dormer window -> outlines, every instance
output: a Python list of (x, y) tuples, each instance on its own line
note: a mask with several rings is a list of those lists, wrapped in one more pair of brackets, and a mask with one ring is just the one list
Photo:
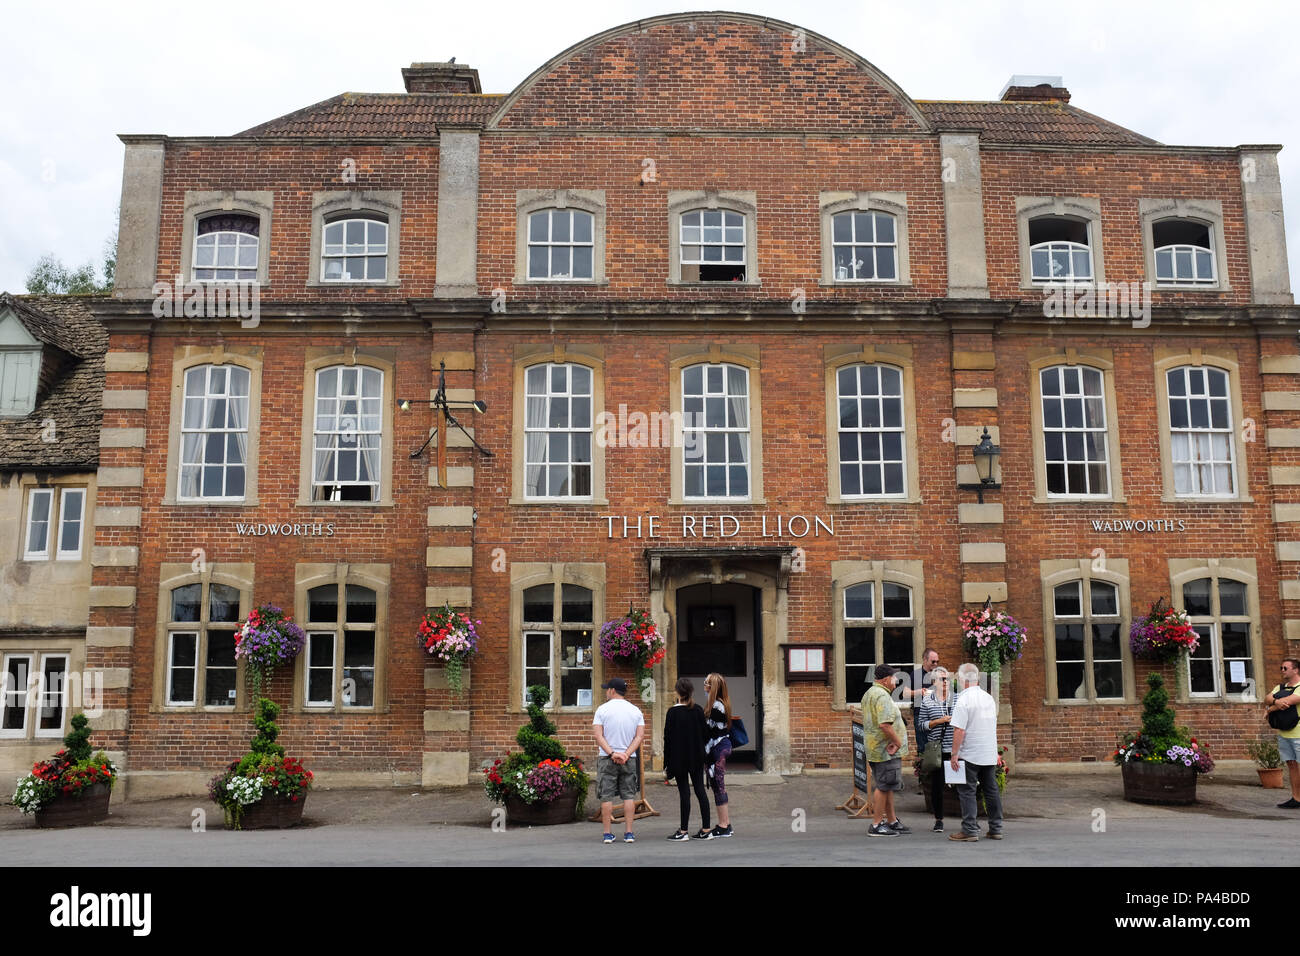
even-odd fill
[(260, 221), (257, 217), (235, 213), (228, 214), (222, 213), (197, 220), (193, 264), (193, 280), (198, 281), (253, 281), (257, 280)]
[(28, 331), (12, 312), (6, 311), (0, 317), (0, 416), (24, 416), (34, 411), (41, 359), (41, 345)]
[(1206, 223), (1189, 219), (1163, 219), (1152, 224), (1152, 234), (1157, 282), (1162, 285), (1214, 285), (1217, 281), (1211, 226)]
[(1087, 222), (1063, 216), (1041, 216), (1028, 221), (1032, 282), (1064, 283), (1091, 282), (1094, 277)]

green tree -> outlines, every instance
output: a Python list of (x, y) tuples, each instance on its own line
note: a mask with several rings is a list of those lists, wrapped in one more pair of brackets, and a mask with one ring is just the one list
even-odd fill
[(54, 253), (47, 253), (39, 259), (28, 274), (25, 281), (27, 292), (31, 294), (49, 295), (64, 294), (100, 294), (110, 292), (114, 284), (118, 241), (118, 227), (115, 220), (113, 231), (104, 243), (102, 269), (103, 279), (101, 283), (93, 262), (88, 262), (78, 268), (67, 267)]

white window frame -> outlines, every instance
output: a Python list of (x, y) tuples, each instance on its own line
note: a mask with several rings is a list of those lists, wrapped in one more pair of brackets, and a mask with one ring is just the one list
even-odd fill
[[(48, 560), (52, 554), (51, 544), (53, 535), (59, 531), (59, 523), (56, 519), (55, 488), (31, 488), (29, 492), (27, 504), (27, 516), (24, 525), (24, 540), (23, 544), (24, 560)], [(46, 529), (45, 549), (38, 551), (31, 550), (35, 511), (34, 507), (36, 499), (42, 496), (49, 497), (45, 521)]]
[[(1165, 396), (1169, 419), (1169, 450), (1174, 496), (1179, 499), (1219, 499), (1234, 500), (1239, 497), (1236, 446), (1236, 435), (1233, 423), (1233, 384), (1231, 375), (1227, 369), (1209, 365), (1179, 365), (1164, 370), (1165, 380)], [(1193, 457), (1185, 461), (1179, 460), (1174, 438), (1179, 435), (1187, 436), (1189, 453), (1195, 455), (1197, 436), (1208, 435), (1212, 446), (1215, 434), (1226, 437), (1228, 456), (1226, 463), (1213, 458), (1203, 462)], [(1206, 403), (1210, 424), (1202, 428), (1193, 427), (1191, 423), (1191, 378), (1193, 373), (1200, 374), (1206, 389), (1200, 396)], [(1200, 486), (1200, 467), (1210, 466), (1211, 476), (1216, 465), (1227, 464), (1231, 487), (1226, 492), (1220, 491), (1205, 492)], [(1224, 402), (1228, 415), (1226, 428), (1214, 428), (1211, 402), (1216, 400)], [(1188, 410), (1186, 427), (1173, 426), (1173, 404), (1175, 400), (1183, 402)], [(1183, 492), (1177, 491), (1179, 465), (1187, 465), (1194, 490)], [(1213, 396), (1209, 390), (1211, 373), (1222, 376), (1225, 388), (1224, 396)], [(1184, 386), (1184, 395), (1176, 396), (1169, 387), (1171, 375), (1181, 373)]]
[[(32, 708), (34, 719), (32, 723), (33, 738), (60, 738), (64, 736), (68, 720), (68, 696), (69, 672), (71, 657), (69, 653), (44, 653), (40, 655), (40, 675), (39, 692)], [(60, 721), (57, 727), (43, 730), (40, 725), (42, 720), (41, 713), (50, 694), (45, 677), (47, 662), (53, 659), (62, 659), (63, 682), (57, 693)]]
[[(1193, 581), (1209, 579), (1210, 585), (1211, 615), (1194, 615), (1188, 612), (1188, 621), (1195, 629), (1208, 628), (1211, 652), (1209, 656), (1214, 682), (1214, 691), (1193, 691), (1191, 676), (1191, 655), (1186, 655), (1178, 665), (1183, 668), (1188, 697), (1194, 699), (1231, 699), (1225, 688), (1225, 670), (1230, 660), (1242, 660), (1249, 663), (1251, 673), (1247, 675), (1247, 682), (1254, 680), (1258, 689), (1259, 676), (1254, 673), (1256, 669), (1253, 650), (1255, 621), (1251, 614), (1251, 583), (1215, 573), (1208, 569), (1205, 574), (1186, 578), (1179, 585), (1179, 597), (1182, 608), (1186, 608), (1184, 588)], [(1248, 653), (1246, 657), (1224, 657), (1222, 627), (1223, 623), (1240, 623), (1248, 626), (1247, 645)], [(1224, 579), (1242, 586), (1245, 613), (1225, 616), (1222, 612), (1220, 586)]]
[[(336, 631), (324, 631), (307, 628), (307, 646), (304, 651), (305, 656), (304, 663), (303, 708), (333, 708), (335, 704), (335, 691), (338, 685), (337, 668), (337, 656), (338, 644)], [(322, 671), (329, 670), (329, 696), (327, 700), (311, 700), (311, 676), (313, 671)], [(329, 645), (331, 656), (329, 667), (313, 665), (311, 653), (314, 645), (318, 640)]]
[[(1151, 221), (1151, 240), (1155, 282), (1158, 287), (1177, 288), (1213, 288), (1219, 285), (1215, 224), (1191, 217), (1168, 216)], [(1162, 246), (1155, 246), (1154, 231), (1157, 226), (1168, 221), (1192, 222), (1206, 227), (1208, 246), (1200, 246), (1189, 243), (1172, 243)], [(1184, 279), (1177, 276), (1177, 260), (1180, 253), (1187, 253), (1191, 258), (1192, 277)], [(1169, 278), (1160, 278), (1160, 260), (1163, 253), (1168, 255), (1172, 274)], [(1209, 276), (1201, 276), (1198, 263), (1198, 253), (1209, 258)]]
[[(22, 726), (17, 728), (0, 728), (0, 738), (26, 739), (28, 735), (28, 726), (31, 722), (30, 716), (32, 709), (31, 690), (32, 686), (33, 660), (39, 658), (39, 654), (28, 652), (4, 654), (2, 663), (4, 669), (0, 671), (0, 687), (3, 691), (3, 697), (0, 697), (0, 720), (4, 719), (2, 714), (10, 708), (9, 698), (21, 695), (23, 720)], [(12, 660), (26, 660), (26, 681), (22, 687), (10, 687), (9, 670)]]
[[(881, 283), (900, 284), (899, 220), (895, 215), (878, 209), (846, 209), (831, 214), (831, 266), (833, 273), (832, 280), (836, 283)], [(871, 250), (872, 262), (872, 276), (840, 276), (836, 253), (841, 248), (867, 248)], [(876, 249), (892, 249), (893, 278), (880, 278)], [(872, 236), (871, 240), (858, 240), (857, 235), (857, 216), (865, 216), (871, 218)], [(892, 241), (882, 242), (875, 240), (879, 230), (878, 219), (888, 219), (894, 235)], [(836, 223), (846, 220), (849, 224), (850, 238), (846, 241), (836, 239)], [(854, 257), (853, 270), (857, 273), (857, 261)]]
[[(321, 284), (336, 285), (382, 285), (388, 282), (390, 223), (386, 217), (376, 213), (368, 214), (351, 213), (338, 215), (323, 222), (321, 228), (319, 271)], [(342, 262), (346, 272), (346, 259), (365, 259), (363, 272), (367, 274), (359, 278), (338, 277), (333, 279), (327, 275), (327, 264), (335, 261)], [(354, 222), (363, 223), (363, 240), (360, 253), (349, 253), (347, 238), (348, 225)], [(332, 244), (341, 251), (330, 253), (331, 244), (327, 243), (327, 234), (333, 226), (341, 226), (343, 230), (343, 242)], [(377, 277), (369, 277), (370, 259), (383, 259), (384, 275)], [(383, 243), (372, 242), (371, 232), (374, 225), (383, 226)]]
[[(697, 207), (680, 213), (678, 218), (680, 255), (678, 263), (680, 276), (680, 267), (692, 265), (699, 266), (728, 266), (739, 267), (745, 275), (734, 282), (742, 283), (749, 279), (749, 265), (747, 261), (747, 216), (742, 212), (722, 207), (716, 208)], [(721, 229), (721, 236), (717, 242), (705, 241), (705, 229)], [(720, 248), (722, 259), (707, 259), (703, 253), (706, 248)], [(740, 259), (727, 259), (727, 249), (740, 248)], [(696, 279), (690, 281), (724, 285), (733, 280), (714, 280)], [(712, 225), (705, 222), (706, 217), (714, 215), (720, 216), (720, 224)], [(698, 230), (698, 238), (694, 240), (688, 239), (687, 228)], [(696, 258), (689, 258), (687, 252), (692, 246), (700, 251)], [(689, 216), (698, 216), (700, 220), (698, 225), (686, 223)], [(739, 228), (739, 239), (728, 238), (732, 230)], [(727, 220), (732, 217), (739, 221), (738, 225)]]
[[(56, 560), (80, 560), (83, 554), (85, 531), (85, 511), (87, 488), (60, 488), (58, 535), (55, 545)], [(80, 498), (75, 519), (77, 527), (77, 547), (73, 550), (63, 550), (64, 527), (69, 523), (68, 506), (68, 499), (71, 494)]]
[[(312, 422), (311, 499), (313, 503), (342, 502), (341, 493), (343, 487), (367, 487), (372, 489), (368, 503), (378, 503), (382, 498), (384, 446), (383, 436), (385, 383), (383, 370), (371, 365), (333, 365), (318, 369), (315, 374), (314, 405)], [(364, 451), (360, 440), (363, 436), (373, 436), (377, 472), (371, 475), (371, 481), (337, 481), (340, 451), (356, 451), (358, 476)], [(318, 480), (316, 458), (323, 453), (333, 453), (332, 470), (336, 480)], [(341, 449), (337, 443), (332, 447), (321, 447), (321, 438), (344, 436), (354, 434), (358, 440), (355, 449)], [(344, 430), (341, 426), (347, 420), (341, 408), (346, 401), (357, 402), (356, 428)], [(336, 428), (322, 432), (319, 427), (323, 403), (331, 406)], [(346, 371), (356, 370), (357, 391), (345, 396), (342, 391)], [(335, 394), (331, 397), (321, 395), (321, 380), (328, 374), (333, 374), (335, 381)], [(367, 394), (365, 384), (369, 373), (379, 376), (377, 391), (372, 395)], [(372, 414), (377, 425), (373, 428), (362, 427), (367, 414)], [(317, 489), (332, 489), (331, 496), (317, 498)], [(373, 403), (374, 413), (365, 413), (365, 402)], [(337, 492), (341, 497), (332, 497), (333, 492)]]
[[(595, 476), (595, 435), (594, 430), (595, 410), (595, 373), (591, 367), (572, 362), (546, 362), (527, 366), (523, 371), (524, 391), (523, 451), (523, 490), (525, 501), (589, 501), (593, 499)], [(540, 495), (532, 493), (529, 472), (532, 467), (539, 467), (547, 476), (547, 490), (550, 491), (549, 469), (557, 464), (550, 461), (550, 447), (551, 435), (564, 434), (569, 435), (568, 487), (576, 487), (575, 466), (587, 465), (588, 471), (588, 492), (581, 494), (552, 494)], [(550, 426), (551, 405), (556, 398), (569, 402), (569, 424), (565, 426)], [(545, 424), (538, 426), (528, 426), (528, 411), (530, 402), (537, 399), (545, 401)], [(587, 399), (588, 407), (588, 425), (584, 427), (573, 426), (573, 399)], [(530, 459), (529, 437), (543, 435), (544, 461), (537, 462)], [(588, 435), (587, 459), (582, 461), (575, 460), (573, 435)], [(530, 379), (535, 369), (543, 369), (544, 389), (541, 393), (530, 392)], [(553, 371), (557, 368), (565, 368), (566, 391), (553, 392)], [(574, 392), (574, 373), (577, 368), (583, 370), (588, 378), (588, 391)]]
[[(1112, 498), (1112, 452), (1107, 414), (1105, 370), (1088, 365), (1071, 365), (1063, 363), (1042, 367), (1035, 372), (1039, 377), (1039, 398), (1042, 421), (1043, 452), (1045, 465), (1044, 492), (1051, 499), (1089, 499), (1106, 500)], [(1084, 458), (1078, 463), (1069, 457), (1067, 435), (1082, 432), (1085, 442)], [(1083, 426), (1070, 426), (1066, 425), (1065, 404), (1066, 399), (1079, 401), (1083, 417)], [(1093, 461), (1087, 457), (1086, 440), (1088, 435), (1099, 435), (1103, 443), (1104, 459)], [(1062, 491), (1052, 491), (1049, 467), (1056, 462), (1065, 468), (1066, 488)], [(1083, 464), (1086, 491), (1072, 490), (1069, 483), (1070, 465), (1079, 463)], [(1092, 489), (1088, 469), (1097, 464), (1104, 465), (1106, 488), (1100, 492)], [(1058, 463), (1049, 458), (1048, 439), (1051, 434), (1061, 435), (1062, 459)], [(1100, 401), (1103, 419), (1100, 424), (1088, 425), (1087, 409), (1089, 400)], [(1061, 408), (1061, 425), (1049, 425), (1047, 418), (1047, 403), (1049, 399), (1057, 401)], [(1065, 373), (1072, 369), (1079, 371), (1079, 389), (1077, 393), (1066, 393)], [(1051, 396), (1043, 388), (1043, 377), (1049, 373), (1055, 373), (1060, 390)], [(1096, 374), (1099, 388), (1098, 395), (1088, 395), (1085, 383), (1088, 373)]]
[[(1094, 275), (1092, 249), (1089, 245), (1067, 240), (1051, 240), (1031, 245), (1029, 249), (1030, 260), (1031, 280), (1034, 284), (1078, 285), (1091, 284), (1095, 281)], [(1047, 251), (1049, 269), (1053, 261), (1052, 253), (1060, 251), (1066, 252), (1069, 265), (1068, 275), (1062, 276), (1040, 276), (1034, 270), (1034, 254), (1040, 251)], [(1075, 256), (1079, 251), (1086, 254), (1089, 274), (1085, 276), (1075, 275)]]
[[(311, 585), (306, 588), (307, 619), (303, 626), (308, 635), (309, 643), (315, 637), (333, 639), (331, 698), (329, 702), (308, 700), (310, 689), (310, 656), (304, 660), (302, 701), (304, 710), (319, 711), (341, 707), (343, 712), (373, 712), (377, 709), (380, 691), (378, 684), (379, 670), (381, 601), (384, 595), (379, 588), (367, 583), (346, 580)], [(376, 620), (372, 622), (348, 622), (348, 588), (357, 588), (370, 592), (374, 599)], [(310, 616), (311, 592), (318, 588), (335, 588), (336, 618), (333, 622), (313, 620)], [(347, 668), (345, 664), (348, 634), (368, 634), (372, 639), (372, 655), (370, 664)], [(356, 704), (348, 700), (344, 688), (348, 670), (369, 671), (372, 702), (368, 704)]]
[[(919, 666), (918, 632), (920, 628), (920, 620), (917, 613), (917, 598), (914, 586), (887, 578), (877, 580), (868, 579), (844, 586), (840, 611), (842, 627), (846, 633), (849, 628), (864, 628), (872, 630), (873, 650), (873, 662), (865, 665), (847, 663), (847, 646), (841, 667), (844, 671), (847, 685), (847, 667), (859, 668), (866, 667), (872, 671), (881, 663), (887, 663), (905, 672), (910, 680), (914, 668)], [(884, 630), (892, 622), (904, 622), (912, 628), (912, 660), (897, 664), (884, 660)], [(907, 592), (910, 613), (906, 617), (885, 616), (884, 589), (888, 584)], [(863, 587), (869, 588), (872, 602), (872, 616), (868, 618), (848, 616), (849, 591)], [(867, 686), (874, 682), (874, 673), (868, 673)], [(908, 701), (899, 701), (900, 706), (910, 706)]]
[(521, 675), (522, 679), (522, 706), (526, 708), (529, 704), (528, 688), (533, 685), (528, 680), (528, 671), (541, 669), (528, 666), (528, 646), (530, 637), (546, 637), (548, 650), (546, 669), (548, 677), (547, 685), (551, 691), (550, 698), (545, 706), (545, 710), (552, 710), (558, 707), (557, 696), (555, 692), (555, 653), (556, 635), (554, 629), (543, 629), (538, 626), (530, 626), (541, 622), (526, 622), (522, 635), (523, 642)]
[[(525, 214), (526, 248), (524, 265), (526, 280), (532, 282), (594, 282), (596, 277), (596, 215), (585, 209), (570, 207), (563, 208), (549, 207), (531, 210)], [(574, 274), (575, 249), (586, 248), (591, 250), (590, 274), (581, 276)], [(570, 272), (566, 275), (554, 273), (554, 250), (558, 248), (569, 249)], [(567, 215), (569, 220), (569, 240), (555, 241), (553, 235), (556, 215)], [(547, 249), (547, 267), (545, 276), (534, 274), (532, 255), (534, 249)], [(578, 216), (585, 216), (589, 221), (588, 233), (589, 237), (585, 242), (575, 239), (575, 227)], [(546, 216), (546, 240), (536, 240), (533, 236), (533, 220), (539, 216)]]
[[(169, 707), (197, 707), (198, 674), (199, 670), (201, 627), (191, 630), (175, 629), (169, 628), (167, 633), (168, 651), (167, 672), (165, 694), (165, 705)], [(194, 644), (194, 664), (185, 668), (193, 672), (192, 692), (188, 701), (173, 700), (174, 678), (176, 669), (175, 658), (176, 637), (192, 636)]]
[[(751, 369), (732, 362), (702, 362), (684, 366), (680, 372), (683, 452), (682, 457), (682, 499), (689, 501), (750, 501), (754, 496), (754, 462)], [(721, 465), (725, 471), (727, 494), (709, 495), (708, 490), (708, 468), (718, 466), (709, 464), (707, 447), (709, 434), (723, 434), (725, 457)], [(743, 435), (743, 463), (746, 474), (746, 491), (744, 495), (731, 494), (731, 469), (736, 466), (730, 459), (730, 441), (725, 437), (732, 434)], [(733, 368), (741, 374), (744, 387), (745, 426), (730, 426), (725, 424), (731, 414), (730, 372)], [(720, 426), (706, 425), (708, 403), (710, 398), (723, 400), (724, 424)], [(687, 476), (691, 467), (703, 467), (702, 494), (692, 496)], [(687, 377), (694, 368), (701, 369), (701, 391), (697, 397), (687, 393)], [(719, 367), (722, 371), (722, 393), (710, 392), (708, 371)], [(687, 410), (690, 398), (700, 398), (703, 410), (696, 425), (695, 413)], [(687, 456), (692, 446), (701, 449), (701, 458), (693, 460)]]
[[(1124, 666), (1123, 643), (1126, 637), (1122, 591), (1116, 582), (1102, 579), (1080, 578), (1058, 582), (1050, 587), (1051, 619), (1053, 626), (1060, 622), (1081, 624), (1083, 659), (1063, 661), (1055, 652), (1055, 644), (1050, 667), (1057, 668), (1063, 663), (1079, 663), (1083, 665), (1085, 697), (1060, 697), (1059, 670), (1055, 673), (1058, 699), (1068, 701), (1116, 702), (1128, 699), (1125, 693), (1127, 677)], [(1117, 624), (1120, 636), (1119, 657), (1114, 659), (1103, 659), (1102, 663), (1115, 663), (1120, 665), (1120, 695), (1103, 697), (1096, 694), (1096, 685), (1094, 639), (1092, 628), (1094, 621)], [(1076, 615), (1062, 615), (1057, 612), (1056, 594), (1059, 589), (1073, 587), (1078, 588), (1080, 613)], [(1115, 614), (1094, 614), (1092, 598), (1093, 588), (1099, 585), (1112, 589), (1115, 593)], [(1053, 632), (1050, 637), (1054, 643), (1056, 638)]]
[[(243, 502), (247, 499), (251, 469), (249, 459), (254, 448), (249, 419), (252, 404), (252, 371), (242, 365), (205, 363), (188, 367), (182, 371), (182, 396), (181, 401), (177, 477), (177, 501), (182, 503), (205, 502)], [(206, 496), (202, 495), (190, 496), (183, 494), (187, 469), (197, 468), (199, 472), (198, 486), (201, 492), (203, 485), (203, 471), (210, 466), (202, 460), (207, 435), (218, 433), (228, 436), (241, 434), (245, 435), (245, 448), (243, 461), (237, 464), (244, 469), (244, 493), (239, 495)], [(206, 424), (210, 402), (216, 400), (230, 401), (242, 398), (245, 403), (243, 428), (209, 428)], [(195, 398), (201, 402), (201, 418), (199, 427), (191, 428), (186, 426), (186, 405)], [(200, 435), (199, 453), (200, 459), (197, 463), (186, 462), (186, 435)], [(217, 368), (226, 371), (225, 392), (215, 393), (210, 390), (212, 374)], [(200, 370), (203, 375), (202, 393), (191, 395), (189, 391), (190, 374)], [(230, 388), (236, 371), (245, 378), (245, 395), (233, 395)], [(223, 491), (226, 486), (231, 462), (223, 460)]]
[[(259, 277), (259, 267), (261, 256), (261, 221), (259, 216), (236, 210), (203, 213), (195, 216), (191, 266), (191, 281), (198, 283), (239, 283), (256, 282)], [(226, 230), (204, 233), (199, 232), (200, 224), (207, 220), (237, 215), (256, 222), (258, 230), (256, 234)], [(235, 236), (235, 266), (223, 266), (217, 264), (216, 252), (220, 247), (221, 236)], [(212, 265), (199, 265), (200, 239), (208, 236), (218, 237), (213, 240), (214, 260)], [(197, 274), (200, 270), (217, 271), (235, 271), (235, 277), (219, 278), (215, 276), (200, 279)], [(239, 251), (251, 247), (254, 254), (252, 267), (239, 265)], [(251, 239), (251, 243), (243, 241)]]
[[(906, 499), (908, 495), (908, 449), (905, 369), (885, 363), (855, 363), (840, 366), (835, 369), (837, 443), (846, 432), (857, 435), (874, 434), (879, 436), (881, 457), (874, 462), (861, 460), (861, 441), (859, 437), (859, 460), (846, 462), (841, 451), (838, 457), (840, 497), (846, 501), (885, 499)], [(861, 412), (864, 400), (873, 397), (859, 392), (848, 397), (842, 393), (840, 376), (848, 370), (853, 370), (860, 383), (860, 369), (873, 368), (877, 370), (877, 392), (874, 397), (880, 412), (880, 426), (863, 427)], [(875, 493), (860, 492), (856, 494), (845, 493), (844, 469), (850, 466), (858, 468), (860, 488), (865, 486), (861, 479), (867, 465), (874, 465), (880, 476), (880, 491)], [(899, 492), (886, 492), (884, 467), (895, 463), (901, 471), (902, 487)], [(896, 427), (884, 425), (884, 400), (895, 398), (899, 401), (899, 422)], [(844, 401), (856, 401), (859, 414), (857, 427), (844, 427), (841, 408)], [(900, 457), (896, 460), (884, 458), (884, 438), (886, 434), (898, 435)], [(897, 393), (885, 394), (882, 373), (886, 368), (898, 376)]]
[[(208, 647), (212, 631), (237, 634), (242, 620), (246, 588), (224, 581), (181, 581), (172, 583), (163, 590), (161, 599), (166, 602), (167, 671), (165, 681), (163, 705), (167, 708), (198, 708), (210, 712), (228, 712), (237, 708), (240, 701), (240, 670), (238, 657), (233, 658), (235, 698), (226, 697), (228, 703), (218, 704), (198, 703), (200, 676), (206, 696)], [(173, 700), (173, 682), (175, 666), (175, 638), (182, 635), (193, 635), (195, 649), (193, 690), (188, 701)], [(195, 585), (199, 587), (199, 621), (174, 621), (174, 590)], [(211, 589), (218, 586), (229, 588), (236, 593), (234, 621), (211, 621)], [(213, 669), (228, 670), (231, 666), (221, 665)]]

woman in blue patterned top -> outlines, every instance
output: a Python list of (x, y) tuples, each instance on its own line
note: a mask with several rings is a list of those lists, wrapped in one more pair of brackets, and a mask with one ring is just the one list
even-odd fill
[[(932, 670), (933, 682), (930, 689), (921, 700), (916, 719), (916, 726), (927, 733), (929, 741), (935, 739), (937, 734), (942, 733), (941, 753), (945, 763), (950, 759), (953, 745), (953, 729), (950, 723), (956, 698), (949, 673), (943, 667), (937, 667)], [(932, 807), (935, 817), (933, 832), (943, 832), (943, 801), (945, 782), (943, 766), (929, 778)]]

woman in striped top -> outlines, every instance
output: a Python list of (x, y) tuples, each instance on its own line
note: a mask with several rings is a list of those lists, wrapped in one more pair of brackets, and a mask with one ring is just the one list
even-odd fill
[(705, 762), (711, 788), (713, 792), (719, 823), (712, 831), (713, 837), (730, 837), (733, 833), (729, 820), (728, 797), (725, 786), (725, 764), (732, 751), (730, 732), (732, 714), (725, 680), (719, 673), (711, 673), (706, 677), (704, 685), (708, 695), (706, 714)]
[[(950, 760), (953, 746), (953, 730), (951, 722), (956, 696), (953, 692), (949, 673), (943, 667), (937, 667), (932, 670), (933, 682), (930, 689), (921, 700), (916, 719), (916, 726), (927, 733), (929, 740), (933, 740), (942, 733), (941, 752), (944, 763)], [(942, 765), (939, 770), (932, 774), (929, 781), (932, 806), (935, 817), (933, 832), (943, 832), (943, 803), (945, 776)]]

